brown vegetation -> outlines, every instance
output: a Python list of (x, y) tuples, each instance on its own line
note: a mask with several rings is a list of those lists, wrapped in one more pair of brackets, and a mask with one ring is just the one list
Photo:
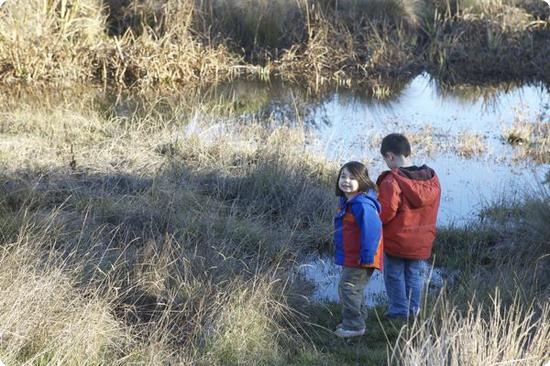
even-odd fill
[[(243, 123), (226, 116), (223, 120), (209, 113), (211, 106), (177, 108), (167, 100), (148, 101), (141, 110), (124, 103), (105, 109), (97, 96), (84, 94), (71, 98), (63, 95), (41, 98), (37, 104), (3, 94), (0, 127), (2, 136), (0, 188), (0, 357), (6, 364), (125, 364), (282, 365), (297, 361), (305, 350), (314, 357), (313, 363), (341, 364), (341, 343), (330, 357), (310, 340), (328, 324), (310, 324), (317, 314), (327, 317), (327, 309), (314, 308), (304, 302), (307, 289), (293, 275), (293, 268), (302, 253), (329, 248), (333, 199), (332, 183), (338, 166), (304, 151), (304, 132), (301, 128), (270, 127), (270, 121)], [(446, 266), (461, 260), (461, 281), (446, 295), (450, 304), (435, 309), (425, 322), (391, 331), (401, 336), (385, 339), (383, 328), (377, 335), (377, 361), (387, 360), (384, 347), (391, 347), (390, 360), (440, 362), (446, 351), (462, 363), (479, 361), (478, 355), (461, 353), (459, 349), (489, 344), (481, 359), (505, 362), (529, 356), (534, 364), (548, 357), (547, 307), (541, 306), (548, 297), (548, 195), (544, 194), (512, 207), (495, 206), (482, 212), (488, 227), (439, 230), (436, 259)], [(502, 292), (502, 301), (489, 308), (482, 304), (497, 286)], [(522, 284), (521, 303), (512, 306), (517, 280)], [(466, 337), (463, 329), (476, 329), (475, 338)], [(493, 267), (484, 267), (487, 254)], [(509, 316), (499, 317), (498, 310), (506, 311)], [(472, 300), (471, 308), (462, 306)]]
[(540, 163), (546, 163), (550, 162), (550, 122), (542, 115), (538, 116), (534, 121), (527, 120), (521, 112), (517, 111), (512, 125), (503, 129), (502, 136), (507, 142), (515, 147), (517, 151), (516, 157), (520, 159), (530, 158)]
[(76, 82), (90, 81), (115, 85), (195, 85), (242, 77), (268, 78), (275, 77), (305, 82), (316, 90), (327, 84), (365, 84), (380, 94), (380, 78), (391, 76), (407, 79), (423, 67), (452, 79), (454, 75), (466, 80), (488, 78), (537, 78), (547, 80), (550, 70), (544, 57), (548, 52), (548, 9), (532, 5), (530, 1), (514, 2), (503, 0), (488, 2), (415, 1), (325, 1), (287, 0), (254, 2), (254, 6), (245, 0), (223, 1), (166, 0), (162, 1), (40, 0), (8, 0), (0, 9), (0, 79), (5, 83), (16, 81)]

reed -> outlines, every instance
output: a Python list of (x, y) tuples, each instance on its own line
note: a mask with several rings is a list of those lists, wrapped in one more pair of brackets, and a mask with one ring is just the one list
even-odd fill
[(79, 0), (70, 2), (59, 0), (52, 1), (32, 0), (28, 1), (10, 0), (0, 8), (0, 63), (2, 67), (2, 78), (7, 81), (11, 79), (32, 81), (57, 79), (62, 81), (65, 77), (70, 80), (87, 80), (94, 63), (94, 54), (105, 52), (104, 44), (106, 39), (103, 33), (105, 25), (105, 17), (102, 12), (102, 1), (92, 0)]
[[(449, 79), (467, 79), (470, 74), (471, 80), (486, 79), (497, 80), (505, 75), (511, 80), (525, 78), (545, 78), (546, 66), (539, 63), (539, 52), (545, 52), (547, 46), (542, 40), (548, 26), (548, 13), (541, 13), (533, 10), (523, 2), (497, 0), (493, 1), (451, 1), (435, 2), (434, 12), (428, 12), (425, 30), (431, 41), (428, 46), (426, 55), (433, 71), (445, 75)], [(536, 68), (530, 72), (519, 71), (518, 59), (522, 59)]]
[(486, 146), (484, 143), (484, 137), (466, 130), (459, 133), (457, 137), (456, 149), (459, 155), (467, 157), (471, 157), (477, 155), (483, 154), (486, 150)]
[(145, 88), (160, 85), (167, 88), (212, 83), (243, 77), (266, 79), (276, 77), (308, 84), (311, 89), (318, 90), (329, 84), (349, 85), (362, 84), (385, 98), (390, 92), (379, 89), (380, 77), (411, 75), (426, 66), (434, 73), (441, 73), (450, 79), (519, 78), (544, 78), (549, 74), (544, 57), (547, 48), (548, 10), (529, 2), (493, 1), (489, 2), (469, 1), (464, 2), (403, 0), (380, 1), (376, 0), (332, 1), (279, 0), (270, 2), (228, 1), (165, 0), (123, 1), (75, 0), (71, 1), (9, 0), (0, 9), (0, 79), (5, 83), (16, 81), (73, 83), (79, 81)]
[(480, 364), (519, 363), (527, 365), (539, 365), (550, 357), (546, 344), (550, 336), (548, 317), (550, 310), (547, 305), (538, 310), (517, 302), (509, 306), (502, 306), (498, 291), (490, 304), (470, 304), (467, 311), (463, 313), (443, 299), (425, 319), (403, 329), (400, 339), (392, 350), (391, 359), (395, 362), (402, 362), (406, 364), (451, 365), (471, 365)]
[(549, 136), (550, 128), (550, 123), (544, 119), (544, 114), (535, 117), (534, 121), (527, 120), (522, 112), (518, 110), (515, 115), (514, 120), (511, 126), (504, 127), (501, 134), (503, 139), (510, 144), (515, 147), (518, 159), (522, 159), (529, 158), (541, 163), (546, 163), (550, 161), (550, 140)]

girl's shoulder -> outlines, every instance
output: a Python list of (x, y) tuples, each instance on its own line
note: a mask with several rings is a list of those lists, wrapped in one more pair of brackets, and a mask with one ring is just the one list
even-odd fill
[(366, 208), (367, 209), (373, 209), (379, 211), (381, 206), (376, 197), (376, 194), (372, 192), (362, 192), (362, 193), (353, 198), (350, 202), (353, 206), (362, 206)]

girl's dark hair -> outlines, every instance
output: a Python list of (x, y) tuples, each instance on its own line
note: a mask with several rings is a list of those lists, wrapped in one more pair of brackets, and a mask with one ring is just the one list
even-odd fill
[(336, 181), (335, 190), (336, 196), (345, 196), (345, 194), (339, 187), (339, 180), (343, 170), (347, 169), (354, 178), (358, 181), (359, 185), (358, 191), (363, 192), (367, 192), (371, 189), (376, 190), (376, 186), (374, 182), (370, 179), (367, 168), (363, 163), (355, 161), (351, 161), (346, 163), (340, 168)]
[(393, 154), (400, 155), (407, 157), (411, 154), (411, 147), (409, 142), (407, 138), (402, 134), (397, 133), (393, 133), (384, 137), (382, 141), (380, 151), (383, 157), (388, 152), (392, 152)]

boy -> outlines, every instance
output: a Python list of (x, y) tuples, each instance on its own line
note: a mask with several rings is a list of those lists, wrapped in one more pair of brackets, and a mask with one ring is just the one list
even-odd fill
[(425, 165), (419, 167), (411, 164), (409, 160), (411, 149), (409, 142), (403, 134), (393, 133), (388, 135), (382, 140), (380, 152), (390, 170), (382, 173), (377, 180), (379, 198), (382, 208), (380, 217), (383, 225), (384, 249), (384, 277), (386, 289), (389, 299), (389, 307), (385, 315), (386, 319), (415, 317), (419, 313), (423, 283), (422, 273), (425, 260), (430, 257), (436, 229), (436, 221), (440, 200), (441, 191), (438, 178), (434, 170)]

